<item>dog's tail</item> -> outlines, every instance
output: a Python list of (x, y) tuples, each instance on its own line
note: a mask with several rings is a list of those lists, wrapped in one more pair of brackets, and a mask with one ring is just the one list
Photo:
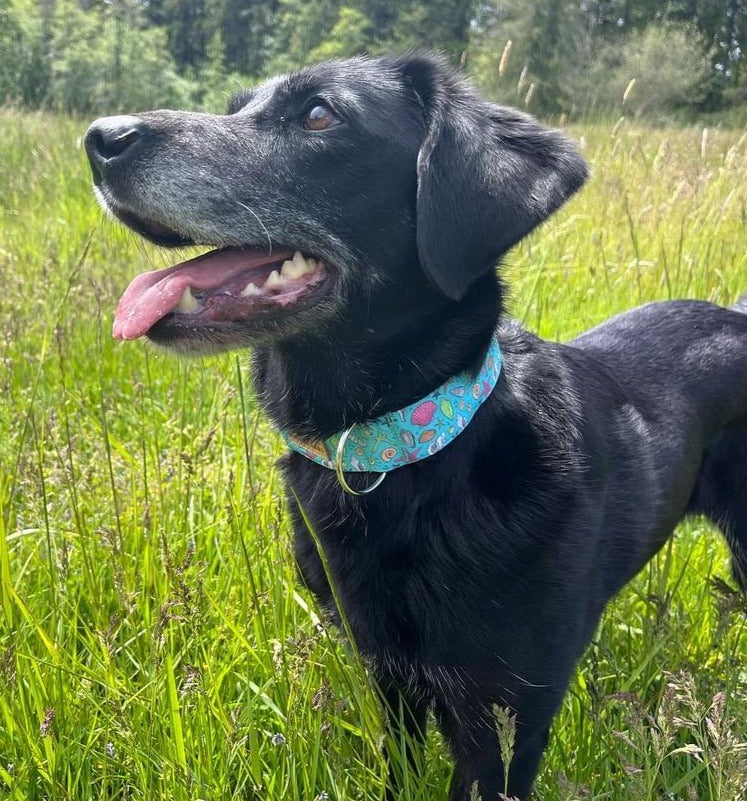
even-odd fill
[(747, 313), (747, 292), (744, 292), (739, 298), (736, 302), (731, 308), (736, 311), (744, 313)]

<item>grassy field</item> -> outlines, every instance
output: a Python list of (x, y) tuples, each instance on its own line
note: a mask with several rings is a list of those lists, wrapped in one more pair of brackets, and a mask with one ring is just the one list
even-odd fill
[[(186, 362), (166, 357), (139, 343), (115, 344), (109, 333), (117, 298), (134, 272), (174, 261), (104, 219), (93, 201), (79, 139), (86, 123), (5, 112), (0, 113), (0, 689), (0, 799), (193, 801), (219, 799), (305, 800), (383, 799), (384, 776), (378, 708), (356, 655), (318, 619), (312, 598), (296, 584), (279, 478), (272, 464), (281, 446), (260, 415), (249, 390), (244, 355)], [(741, 801), (747, 792), (747, 601), (729, 588), (728, 555), (716, 529), (696, 519), (681, 527), (676, 538), (610, 606), (574, 680), (556, 724), (537, 787), (542, 801)], [(594, 171), (587, 189), (506, 259), (513, 314), (547, 338), (566, 338), (614, 313), (650, 299), (689, 296), (730, 303), (747, 287), (747, 132), (641, 130), (622, 124), (577, 130)], [(450, 763), (436, 733), (428, 739), (425, 771), (404, 789), (403, 801), (444, 799)]]

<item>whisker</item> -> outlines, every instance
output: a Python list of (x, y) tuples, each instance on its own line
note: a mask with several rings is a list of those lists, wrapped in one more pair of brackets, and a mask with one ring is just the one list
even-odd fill
[(268, 248), (270, 255), (272, 252), (272, 242), (270, 234), (267, 228), (264, 224), (259, 216), (248, 206), (240, 201), (236, 201), (238, 205), (251, 213), (255, 218), (259, 224), (262, 228), (267, 238), (268, 244)]

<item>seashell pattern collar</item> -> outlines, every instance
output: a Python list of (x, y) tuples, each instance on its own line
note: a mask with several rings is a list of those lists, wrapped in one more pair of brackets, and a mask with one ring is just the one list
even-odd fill
[(288, 447), (320, 465), (336, 471), (339, 479), (342, 472), (378, 472), (384, 474), (434, 455), (451, 443), (469, 424), (477, 411), (494, 389), (501, 372), (502, 358), (498, 339), (494, 335), (479, 373), (463, 372), (454, 376), (426, 396), (403, 408), (386, 414), (368, 422), (356, 424), (323, 440), (314, 441), (301, 439), (283, 431), (283, 436)]

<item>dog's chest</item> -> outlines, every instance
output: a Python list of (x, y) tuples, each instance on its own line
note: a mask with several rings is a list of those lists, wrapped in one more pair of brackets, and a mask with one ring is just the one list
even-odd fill
[(347, 502), (316, 496), (304, 506), (306, 520), (294, 516), (295, 555), (304, 580), (323, 606), (340, 621), (337, 599), (362, 651), (373, 654), (394, 650), (401, 652), (417, 651), (428, 624), (428, 610), (436, 601), (421, 590), (425, 575), (434, 580), (429, 555), (418, 551), (417, 545), (428, 523), (412, 511), (403, 514), (401, 509), (386, 516), (383, 505), (367, 502), (365, 515), (359, 508), (346, 510)]
[[(446, 664), (455, 660), (454, 643), (460, 642), (467, 619), (478, 637), (481, 628), (495, 630), (494, 611), (502, 606), (497, 596), (501, 594), (500, 572), (491, 554), (502, 534), (493, 521), (466, 519), (441, 496), (439, 503), (410, 483), (398, 487), (396, 473), (388, 476), (382, 487), (364, 498), (350, 498), (332, 481), (310, 482), (308, 471), (286, 470), (292, 498), (297, 498), (303, 508), (302, 514), (293, 499), (291, 505), (297, 562), (304, 581), (321, 602), (340, 622), (339, 605), (362, 653), (375, 657), (400, 657), (413, 662)], [(487, 535), (493, 547), (486, 549), (482, 538)]]

